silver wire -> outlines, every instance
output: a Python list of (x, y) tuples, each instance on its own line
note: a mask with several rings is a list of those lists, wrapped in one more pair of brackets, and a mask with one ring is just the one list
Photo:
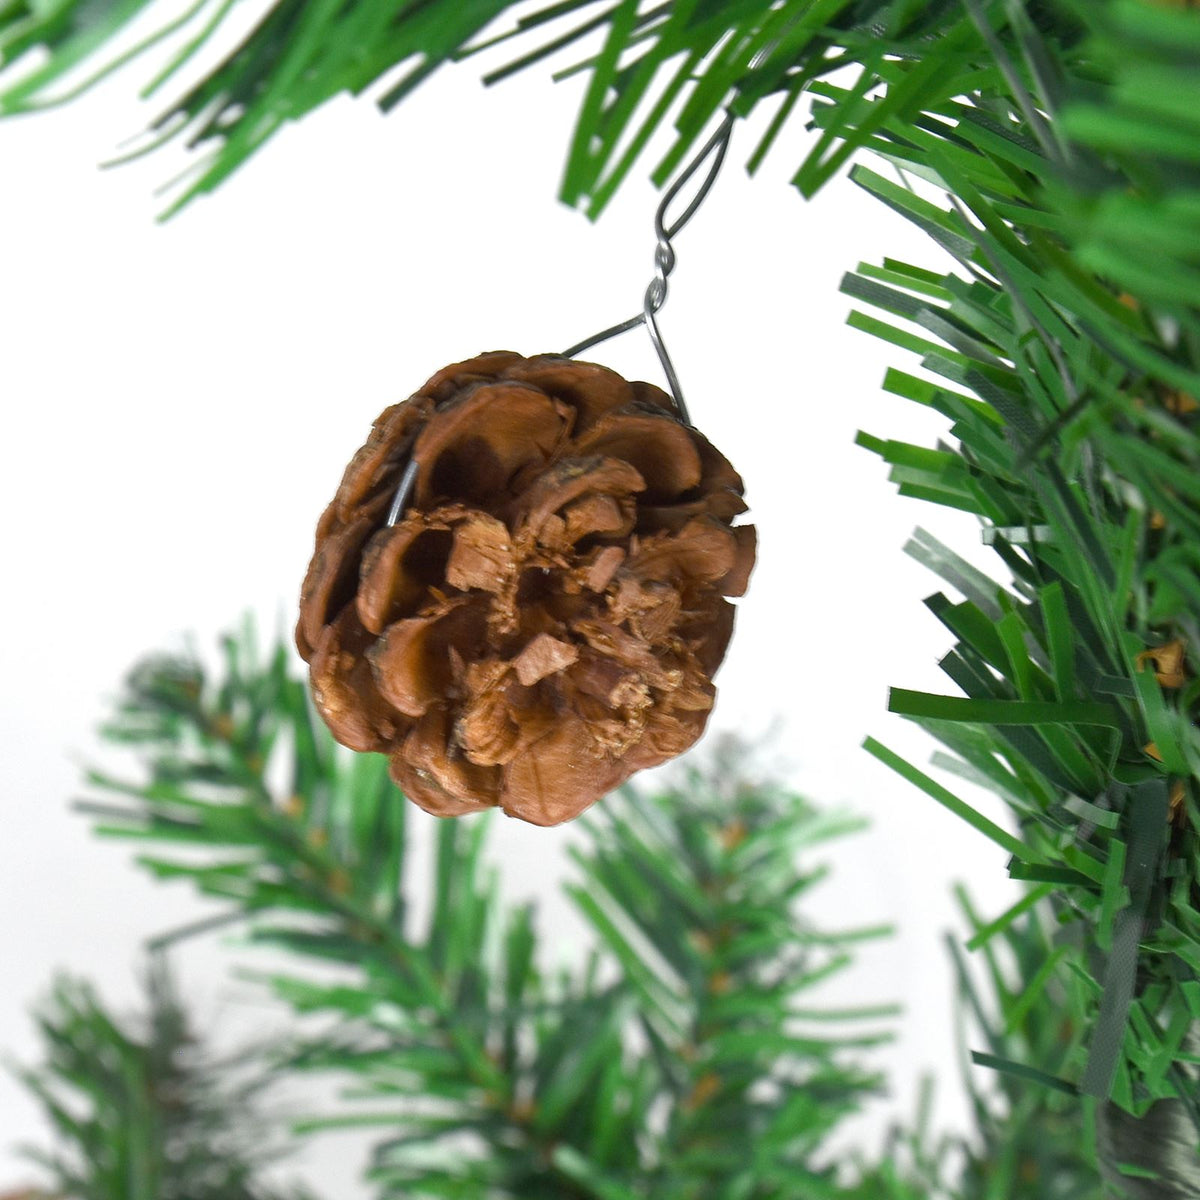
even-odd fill
[(397, 524), (415, 485), (419, 465), (415, 459), (410, 459), (398, 485), (387, 516), (386, 525), (390, 527)]
[[(700, 207), (712, 188), (723, 164), (730, 141), (734, 120), (732, 113), (727, 112), (721, 124), (666, 192), (656, 211), (654, 225), (656, 237), (655, 274), (646, 289), (641, 312), (574, 345), (564, 352), (564, 357), (572, 358), (583, 351), (640, 325), (644, 325), (661, 364), (679, 417), (688, 427), (692, 424), (675, 367), (667, 349), (656, 317), (668, 296), (668, 280), (677, 260), (672, 242)], [(679, 194), (707, 161), (708, 168), (695, 194), (684, 210), (675, 220), (668, 222), (667, 212)]]
[[(735, 118), (727, 109), (721, 124), (666, 191), (655, 213), (654, 224), (656, 239), (654, 276), (645, 290), (641, 312), (578, 343), (563, 352), (563, 357), (571, 358), (592, 347), (641, 325), (645, 326), (664, 372), (678, 416), (685, 425), (693, 427), (676, 371), (656, 319), (668, 296), (668, 280), (676, 264), (676, 255), (672, 242), (695, 214), (713, 187), (726, 156)], [(417, 461), (410, 459), (401, 477), (387, 515), (386, 526), (391, 527), (398, 523), (415, 487), (418, 471)], [(682, 190), (707, 162), (707, 170), (690, 202), (674, 221), (668, 221), (668, 211)], [(755, 61), (764, 55), (761, 50)]]

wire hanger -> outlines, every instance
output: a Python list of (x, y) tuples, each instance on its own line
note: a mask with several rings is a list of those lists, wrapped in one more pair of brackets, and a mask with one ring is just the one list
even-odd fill
[[(657, 241), (655, 252), (655, 274), (644, 294), (642, 312), (574, 345), (564, 352), (565, 357), (572, 358), (581, 352), (640, 325), (645, 325), (664, 372), (679, 417), (688, 427), (692, 424), (675, 368), (665, 345), (656, 317), (666, 301), (668, 290), (668, 278), (677, 263), (672, 242), (700, 207), (716, 180), (730, 144), (734, 118), (728, 110), (719, 127), (666, 192), (656, 211), (654, 224)], [(673, 222), (667, 223), (667, 211), (681, 191), (707, 161), (707, 170), (691, 202)]]
[[(573, 358), (583, 351), (641, 325), (645, 326), (663, 369), (678, 417), (687, 427), (693, 427), (676, 371), (659, 328), (657, 316), (668, 296), (668, 279), (677, 264), (673, 241), (694, 215), (709, 193), (723, 164), (732, 134), (734, 115), (727, 110), (721, 124), (666, 191), (655, 213), (654, 226), (656, 236), (655, 273), (644, 293), (642, 310), (632, 317), (579, 342), (562, 353), (564, 358)], [(416, 459), (410, 459), (402, 475), (387, 516), (387, 527), (398, 523), (415, 487), (419, 467)], [(673, 221), (668, 221), (668, 211), (686, 185), (706, 166), (706, 171), (691, 201)]]

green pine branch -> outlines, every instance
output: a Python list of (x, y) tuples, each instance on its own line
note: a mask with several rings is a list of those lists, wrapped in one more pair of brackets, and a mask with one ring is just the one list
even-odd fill
[[(382, 1196), (494, 1195), (698, 1200), (730, 1186), (746, 1200), (767, 1200), (801, 1186), (836, 1192), (838, 1183), (822, 1152), (831, 1129), (880, 1086), (861, 1056), (887, 1036), (888, 1005), (831, 1013), (807, 998), (820, 982), (849, 964), (853, 945), (886, 929), (814, 930), (796, 909), (824, 873), (795, 861), (854, 823), (818, 815), (804, 800), (729, 770), (693, 774), (672, 789), (614, 795), (583, 825), (571, 895), (595, 934), (596, 950), (577, 967), (546, 962), (529, 908), (501, 904), (495, 870), (485, 865), (487, 819), (438, 822), (429, 916), (418, 930), (409, 921), (404, 874), (411, 807), (387, 780), (386, 760), (335, 748), (278, 648), (260, 662), (250, 632), (225, 640), (222, 677), (209, 681), (196, 663), (154, 658), (134, 672), (107, 733), (139, 751), (147, 770), (141, 781), (90, 775), (98, 799), (84, 804), (103, 832), (147, 846), (139, 862), (161, 880), (184, 879), (225, 905), (220, 921), (238, 929), (243, 952), (266, 945), (289, 954), (296, 968), (254, 976), (296, 1013), (323, 1019), (329, 1027), (293, 1048), (286, 1069), (331, 1072), (350, 1082), (345, 1110), (302, 1122), (302, 1131), (360, 1125), (381, 1131), (368, 1173)], [(163, 946), (194, 928), (157, 938)]]
[[(1035, 886), (1027, 898), (975, 935), (982, 947), (1040, 898), (1050, 898), (1071, 939), (1041, 963), (1063, 986), (1084, 979), (1083, 1058), (1063, 1060), (1066, 1084), (1143, 1117), (1159, 1102), (1182, 1103), (1200, 1120), (1187, 1034), (1197, 1016), (1200, 925), (1197, 903), (1197, 806), (1200, 760), (1195, 659), (1200, 593), (1195, 547), (1200, 544), (1200, 428), (1192, 392), (1200, 378), (1200, 294), (1192, 283), (1198, 177), (1183, 149), (1200, 163), (1200, 126), (1170, 141), (1200, 109), (1200, 28), (1194, 14), (1129, 2), (1083, 9), (1090, 76), (1074, 75), (1067, 57), (1033, 40), (1004, 73), (1025, 80), (1026, 103), (961, 104), (954, 124), (930, 119), (915, 127), (868, 102), (857, 115), (865, 144), (900, 170), (898, 183), (859, 165), (855, 181), (929, 232), (960, 264), (949, 274), (889, 260), (848, 274), (843, 289), (863, 305), (850, 323), (919, 356), (921, 374), (889, 371), (886, 390), (946, 415), (954, 443), (929, 447), (862, 434), (859, 441), (886, 461), (901, 494), (976, 514), (998, 560), (993, 580), (920, 531), (907, 548), (961, 597), (933, 596), (926, 604), (955, 640), (942, 665), (957, 695), (933, 696), (894, 688), (889, 708), (925, 726), (947, 748), (938, 765), (1000, 795), (1013, 810), (1018, 834), (995, 826), (944, 785), (868, 739), (869, 750), (1010, 853), (1009, 874)], [(1171, 95), (1190, 116), (1163, 124), (1163, 81), (1186, 75), (1187, 87)], [(1110, 131), (1140, 120), (1161, 133), (1114, 146)], [(1138, 277), (1160, 230), (1164, 239), (1152, 287)]]
[[(902, 0), (729, 0), (722, 3), (573, 0), (541, 7), (504, 0), (467, 4), (452, 0), (411, 0), (398, 6), (374, 0), (276, 0), (234, 49), (213, 67), (198, 73), (193, 64), (235, 8), (235, 0), (197, 0), (131, 48), (112, 50), (132, 22), (162, 10), (162, 0), (66, 0), (48, 9), (23, 0), (0, 7), (0, 116), (67, 104), (132, 60), (145, 60), (143, 98), (157, 98), (169, 84), (176, 88), (138, 146), (118, 161), (140, 156), (176, 139), (197, 155), (181, 179), (168, 213), (220, 185), (288, 122), (300, 119), (336, 95), (374, 91), (387, 112), (440, 67), (486, 50), (491, 58), (514, 41), (515, 57), (484, 73), (489, 84), (555, 57), (571, 63), (560, 75), (587, 72), (589, 83), (565, 167), (561, 197), (597, 216), (625, 180), (658, 130), (670, 124), (675, 138), (652, 174), (663, 184), (726, 108), (743, 118), (767, 103), (773, 112), (767, 133), (748, 159), (755, 168), (795, 113), (799, 97), (829, 75), (849, 67), (858, 75), (836, 120), (827, 124), (795, 177), (797, 185), (809, 196), (841, 169), (868, 135), (853, 116), (876, 88), (888, 89), (884, 109), (905, 121), (952, 104), (955, 97), (1003, 84), (1003, 73), (992, 57), (991, 39), (1014, 51), (1017, 41), (999, 16), (980, 20), (954, 0), (931, 4)], [(1057, 45), (1077, 42), (1077, 17), (1065, 6), (1037, 5), (1030, 22)], [(598, 53), (577, 49), (599, 38)], [(999, 15), (1004, 5), (992, 0), (986, 10)], [(514, 16), (497, 34), (493, 21)]]
[(260, 1175), (288, 1149), (280, 1134), (280, 1121), (265, 1109), (266, 1094), (277, 1078), (261, 1051), (221, 1059), (208, 1052), (195, 1036), (166, 964), (156, 955), (146, 973), (146, 1012), (136, 1021), (112, 1015), (88, 983), (65, 977), (58, 979), (48, 1000), (40, 1006), (36, 1019), (45, 1055), (44, 1062), (19, 1074), (42, 1105), (56, 1138), (53, 1150), (27, 1149), (27, 1154), (46, 1174), (46, 1195), (77, 1200), (307, 1200), (308, 1192), (266, 1185)]
[[(140, 859), (160, 880), (184, 879), (222, 904), (220, 917), (156, 938), (158, 949), (217, 924), (235, 931), (238, 969), (303, 1021), (261, 1075), (196, 1056), (185, 1016), (163, 974), (152, 976), (150, 1033), (136, 1035), (107, 1015), (85, 985), (60, 986), (57, 1010), (43, 1021), (51, 1056), (26, 1078), (57, 1118), (60, 1150), (42, 1156), (61, 1196), (240, 1197), (262, 1155), (210, 1153), (212, 1145), (272, 1145), (253, 1109), (261, 1083), (318, 1072), (343, 1081), (342, 1102), (292, 1123), (297, 1138), (352, 1127), (376, 1133), (366, 1175), (379, 1197), (515, 1196), (561, 1200), (704, 1200), (722, 1194), (764, 1200), (804, 1195), (839, 1200), (995, 1200), (1018, 1193), (1070, 1198), (1095, 1194), (1096, 1157), (1075, 1089), (1062, 1081), (1083, 1054), (1094, 995), (1083, 974), (1055, 970), (1074, 951), (1052, 927), (1041, 891), (1031, 909), (990, 927), (966, 907), (988, 972), (983, 986), (956, 949), (963, 1019), (1000, 1072), (970, 1080), (976, 1135), (940, 1137), (930, 1128), (927, 1098), (913, 1124), (897, 1129), (881, 1153), (831, 1157), (827, 1145), (839, 1122), (881, 1087), (863, 1057), (886, 1036), (894, 1010), (884, 1003), (832, 1011), (810, 996), (883, 927), (821, 931), (804, 917), (806, 899), (826, 873), (812, 858), (822, 845), (859, 827), (761, 779), (733, 743), (659, 790), (629, 789), (608, 798), (580, 823), (569, 893), (594, 934), (594, 948), (577, 963), (550, 962), (530, 907), (503, 905), (486, 854), (487, 818), (437, 822), (427, 918), (414, 928), (405, 866), (411, 808), (386, 780), (383, 759), (341, 752), (315, 718), (281, 648), (261, 658), (250, 630), (223, 642), (223, 664), (213, 679), (194, 661), (153, 657), (132, 673), (106, 734), (135, 751), (145, 767), (141, 779), (90, 775), (98, 799), (84, 803), (107, 834), (157, 848)], [(62, 1091), (118, 1099), (80, 1125)], [(269, 971), (254, 966), (254, 948), (266, 945), (285, 952), (292, 965)], [(176, 1185), (142, 1164), (168, 1160)], [(204, 1192), (205, 1170), (221, 1175), (223, 1192)]]
[[(931, 1111), (937, 1083), (925, 1079), (914, 1118), (894, 1127), (880, 1156), (862, 1167), (862, 1177), (852, 1194), (856, 1200), (1009, 1200), (1013, 1197), (1061, 1200), (1093, 1200), (1100, 1192), (1095, 1129), (1097, 1105), (1060, 1078), (1083, 1055), (1091, 1003), (1088, 985), (1078, 976), (1053, 970), (1065, 955), (1050, 905), (1042, 898), (1020, 917), (987, 935), (975, 956), (966, 955), (952, 936), (945, 937), (956, 979), (956, 1026), (971, 1120), (967, 1133), (939, 1134), (932, 1126)], [(963, 888), (957, 889), (959, 906), (977, 936), (988, 931)], [(1131, 1200), (1120, 1188), (1105, 1193), (1115, 1200)]]
[[(1085, 1059), (1094, 998), (1087, 978), (1058, 968), (1070, 957), (1070, 948), (1044, 899), (997, 931), (980, 918), (964, 890), (958, 889), (958, 901), (982, 953), (973, 963), (952, 938), (947, 938), (957, 980), (964, 1070), (977, 1136), (964, 1141), (957, 1194), (968, 1200), (1027, 1194), (1073, 1200), (1088, 1200), (1096, 1195), (1099, 1168), (1094, 1133), (1096, 1104), (1063, 1079)], [(990, 1067), (988, 1072), (973, 1071), (971, 1065)], [(973, 1043), (987, 1049), (970, 1050)]]
[(858, 823), (819, 814), (803, 799), (754, 778), (732, 747), (727, 762), (705, 771), (694, 769), (677, 785), (661, 793), (627, 792), (610, 798), (586, 821), (587, 845), (574, 855), (583, 879), (569, 891), (633, 986), (632, 999), (662, 1074), (665, 1128), (637, 1195), (681, 1200), (731, 1193), (751, 1197), (836, 1192), (836, 1176), (821, 1154), (833, 1129), (881, 1083), (853, 1060), (890, 1035), (879, 1025), (895, 1012), (886, 1004), (832, 1012), (808, 1000), (807, 993), (850, 964), (854, 945), (891, 932), (886, 926), (832, 932), (815, 930), (802, 916), (804, 900), (825, 871), (800, 867), (822, 841), (857, 829)]

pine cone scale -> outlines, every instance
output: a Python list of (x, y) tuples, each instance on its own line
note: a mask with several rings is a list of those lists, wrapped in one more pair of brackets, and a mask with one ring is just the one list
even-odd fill
[(624, 407), (636, 398), (636, 387), (604, 367), (593, 364), (543, 357), (511, 365), (505, 370), (506, 377), (532, 385), (560, 398), (574, 409), (573, 435), (579, 437), (607, 412)]
[(498, 594), (505, 590), (515, 573), (517, 564), (507, 527), (500, 520), (478, 512), (455, 528), (453, 545), (446, 566), (445, 577), (450, 586), (466, 591), (474, 588)]
[(486, 614), (464, 595), (450, 600), (428, 615), (400, 620), (388, 626), (382, 638), (373, 642), (368, 653), (374, 679), (383, 698), (405, 716), (420, 717), (444, 698), (454, 684), (453, 660), (449, 652), (452, 648), (460, 655), (477, 653), (486, 633)]
[(389, 495), (397, 483), (417, 432), (429, 419), (435, 407), (431, 398), (422, 396), (390, 407), (374, 422), (368, 441), (352, 458), (345, 471), (336, 497), (328, 513), (341, 524), (349, 522), (372, 499)]
[(645, 500), (659, 502), (674, 500), (701, 483), (702, 471), (700, 455), (690, 431), (669, 413), (660, 410), (654, 412), (625, 409), (607, 413), (577, 441), (574, 452), (614, 458), (631, 464), (647, 482)]
[(315, 648), (329, 622), (355, 595), (361, 550), (371, 530), (370, 522), (365, 518), (359, 518), (323, 541), (317, 550), (303, 584), (300, 607), (302, 638), (307, 647)]
[(361, 562), (359, 587), (355, 601), (359, 617), (365, 627), (378, 636), (399, 613), (411, 611), (423, 598), (429, 585), (442, 576), (450, 555), (451, 539), (448, 526), (428, 520), (406, 522), (377, 532), (368, 543)]
[(626, 500), (645, 490), (645, 481), (632, 465), (621, 460), (597, 456), (562, 458), (530, 486), (515, 505), (514, 517), (519, 529), (528, 536), (537, 537), (549, 517), (571, 504), (592, 495), (604, 495)]
[(314, 702), (337, 740), (352, 749), (364, 752), (381, 752), (386, 750), (395, 736), (399, 722), (393, 707), (382, 697), (366, 656), (374, 644), (372, 637), (355, 618), (353, 610), (347, 607), (324, 631), (310, 659), (310, 677)]
[(572, 818), (598, 798), (618, 785), (623, 777), (618, 761), (597, 755), (595, 738), (583, 720), (571, 716), (557, 723), (510, 764), (507, 772), (504, 808), (511, 814), (539, 826), (554, 826)]
[(429, 422), (417, 437), (411, 454), (420, 467), (414, 500), (419, 505), (427, 505), (440, 495), (481, 501), (504, 493), (513, 477), (524, 467), (544, 465), (568, 436), (571, 413), (568, 407), (532, 387), (520, 384), (481, 384), (437, 408), (437, 419)]

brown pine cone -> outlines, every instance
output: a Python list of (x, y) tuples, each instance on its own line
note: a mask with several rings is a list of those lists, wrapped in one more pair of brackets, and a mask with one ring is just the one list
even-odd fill
[[(711, 681), (731, 635), (735, 609), (724, 597), (742, 595), (755, 557), (754, 528), (730, 524), (745, 509), (740, 476), (704, 437), (678, 420), (665, 393), (647, 383), (630, 383), (601, 365), (498, 351), (445, 368), (409, 399), (382, 412), (317, 526), (315, 552), (303, 587), (296, 643), (310, 670), (314, 701), (338, 741), (356, 750), (388, 753), (393, 777), (410, 798), (435, 815), (451, 816), (494, 806), (539, 826), (571, 819), (638, 770), (661, 763), (693, 745), (703, 730), (716, 693)], [(419, 464), (416, 483), (399, 524), (386, 526), (388, 510), (410, 455)]]

